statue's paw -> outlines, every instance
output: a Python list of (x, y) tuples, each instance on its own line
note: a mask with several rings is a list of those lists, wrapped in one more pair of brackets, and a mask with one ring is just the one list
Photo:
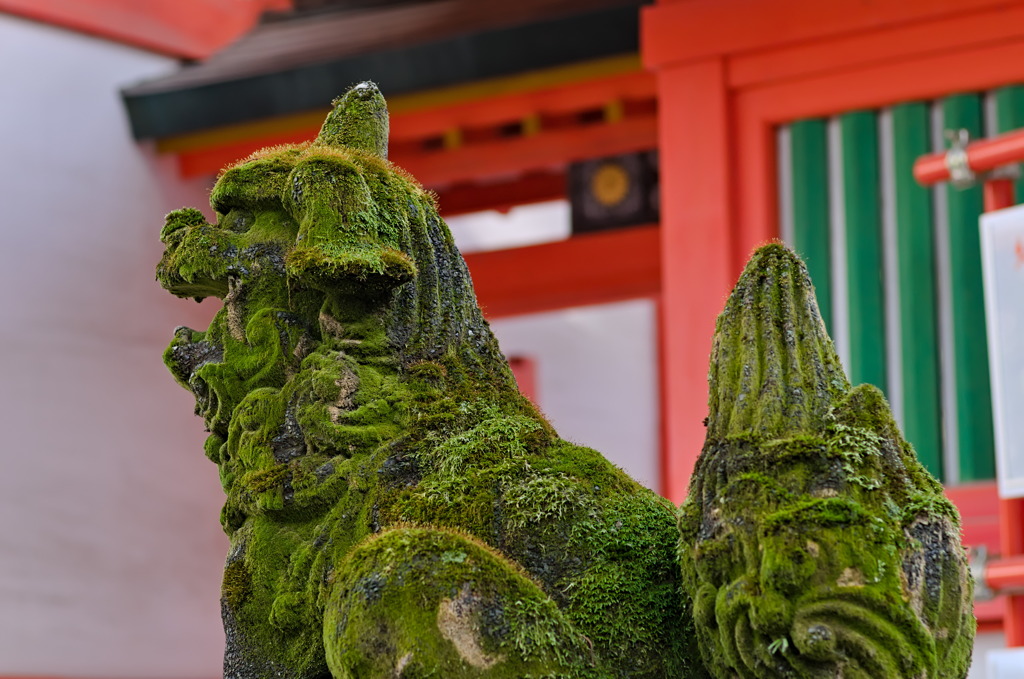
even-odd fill
[(328, 662), (334, 677), (392, 677), (413, 676), (474, 677), (521, 677), (526, 676), (601, 677), (585, 638), (575, 630), (551, 599), (515, 565), (483, 544), (445, 529), (394, 528), (364, 542), (338, 567), (325, 615), (325, 639)]
[(193, 208), (183, 208), (169, 213), (160, 235), (166, 249), (157, 267), (156, 276), (162, 286), (176, 296), (201, 298), (211, 296), (222, 298), (228, 294), (230, 276), (236, 273), (235, 261), (238, 249), (232, 240), (232, 234), (216, 226), (209, 224), (201, 212)]

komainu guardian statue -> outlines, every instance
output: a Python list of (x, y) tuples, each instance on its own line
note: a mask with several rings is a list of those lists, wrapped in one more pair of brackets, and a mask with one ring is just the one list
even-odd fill
[(221, 589), (226, 643), (224, 674), (231, 679), (625, 677), (963, 677), (973, 637), (970, 589), (954, 511), (903, 441), (880, 394), (871, 387), (849, 388), (819, 321), (803, 265), (781, 246), (769, 246), (753, 259), (719, 322), (713, 359), (708, 440), (696, 471), (690, 499), (681, 510), (637, 484), (594, 451), (562, 440), (519, 390), (478, 306), (466, 268), (430, 195), (387, 160), (387, 108), (375, 85), (363, 82), (337, 100), (316, 141), (264, 150), (222, 171), (211, 195), (215, 224), (194, 208), (171, 212), (160, 235), (167, 248), (156, 273), (164, 288), (181, 297), (219, 297), (224, 303), (206, 331), (178, 328), (164, 358), (175, 378), (193, 393), (209, 434), (204, 452), (218, 466), (226, 500), (220, 520), (231, 541)]
[(387, 109), (376, 87), (362, 83), (341, 97), (312, 144), (266, 149), (221, 173), (210, 199), (218, 220), (212, 225), (195, 209), (170, 213), (161, 236), (167, 250), (157, 269), (160, 283), (178, 296), (223, 298), (224, 306), (204, 333), (180, 327), (164, 357), (176, 379), (193, 393), (208, 431), (206, 454), (217, 464), (227, 498), (221, 519), (231, 543), (223, 580), (223, 616), (227, 637), (225, 676), (239, 679), (339, 677), (672, 677), (689, 675), (692, 664), (678, 565), (674, 506), (638, 485), (594, 451), (564, 442), (519, 390), (478, 307), (466, 267), (430, 195), (386, 160)]

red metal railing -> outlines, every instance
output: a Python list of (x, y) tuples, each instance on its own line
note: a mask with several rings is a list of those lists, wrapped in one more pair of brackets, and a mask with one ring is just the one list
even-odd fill
[(961, 149), (955, 148), (943, 153), (932, 154), (918, 158), (913, 167), (915, 179), (924, 186), (952, 180), (951, 166), (955, 167), (959, 162), (959, 150), (965, 153), (967, 169), (975, 173), (980, 174), (1024, 160), (1024, 130), (1018, 130), (992, 138), (979, 140), (968, 144)]

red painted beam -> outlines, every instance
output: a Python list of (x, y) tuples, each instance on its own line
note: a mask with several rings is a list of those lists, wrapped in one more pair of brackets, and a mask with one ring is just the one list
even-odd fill
[(985, 182), (983, 191), (984, 201), (984, 210), (987, 212), (1010, 207), (1016, 204), (1014, 182), (1010, 179), (1003, 178), (1001, 179), (995, 179)]
[(611, 102), (642, 101), (654, 100), (656, 93), (655, 79), (651, 73), (637, 71), (533, 90), (503, 93), (463, 102), (443, 103), (416, 110), (404, 110), (400, 99), (396, 109), (392, 110), (391, 139), (398, 142), (440, 135), (450, 130), (491, 126), (520, 121), (530, 116), (555, 116), (602, 108)]
[(488, 318), (534, 313), (590, 304), (606, 303), (656, 295), (660, 289), (659, 230), (656, 226), (641, 226), (573, 237), (564, 241), (528, 247), (470, 254), (465, 256), (482, 309)]
[(937, 48), (930, 52), (887, 63), (833, 71), (763, 87), (756, 87), (737, 91), (734, 98), (737, 111), (755, 118), (763, 125), (782, 124), (803, 118), (830, 115), (851, 110), (880, 107), (916, 100), (942, 97), (958, 91), (979, 91), (1024, 80), (1024, 40), (995, 42), (947, 52)]
[(495, 210), (504, 211), (516, 206), (565, 198), (567, 191), (567, 177), (562, 171), (529, 173), (510, 181), (484, 184), (478, 183), (466, 183), (456, 185), (437, 191), (439, 209), (443, 217), (486, 210)]
[(978, 634), (985, 633), (996, 633), (1004, 631), (1003, 621), (1006, 616), (1006, 601), (1007, 597), (998, 597), (988, 601), (975, 602), (974, 607), (974, 613), (978, 623), (977, 630)]
[[(471, 137), (478, 131), (533, 119), (541, 122), (540, 134), (549, 134), (555, 130), (544, 128), (549, 119), (602, 110), (609, 105), (621, 105), (628, 113), (637, 107), (653, 106), (655, 96), (654, 77), (640, 70), (596, 78), (579, 82), (486, 96), (476, 93), (476, 99), (460, 100), (453, 94), (444, 92), (415, 94), (396, 98), (392, 103), (390, 135), (393, 159), (401, 157), (404, 149), (414, 148), (424, 140), (441, 137), (457, 129)], [(181, 175), (188, 177), (215, 173), (223, 166), (264, 147), (310, 140), (318, 133), (325, 112), (305, 114), (257, 124), (232, 126), (158, 141), (159, 152), (178, 154)]]
[(303, 143), (315, 138), (319, 131), (319, 127), (305, 129), (299, 129), (225, 144), (182, 151), (178, 153), (178, 169), (181, 176), (186, 178), (216, 174), (224, 167), (250, 155), (254, 152), (263, 148), (278, 145)]
[(1000, 508), (996, 484), (995, 481), (945, 487), (946, 497), (957, 506), (960, 514), (964, 544), (972, 546), (983, 545), (987, 546), (990, 553), (999, 553), (999, 522)]
[(207, 57), (236, 39), (253, 27), (263, 12), (269, 10), (286, 10), (292, 7), (292, 0), (135, 0), (0, 0), (0, 11), (45, 23), (55, 25), (179, 58), (200, 59)]
[(533, 358), (525, 356), (510, 356), (508, 359), (509, 365), (515, 377), (520, 392), (536, 405), (539, 405), (537, 387), (536, 362)]
[(657, 118), (654, 114), (612, 123), (599, 123), (505, 140), (497, 140), (467, 145), (457, 149), (395, 154), (392, 161), (409, 172), (425, 185), (436, 185), (508, 175), (539, 169), (564, 167), (567, 162), (652, 149), (657, 146)]
[(994, 559), (987, 564), (984, 574), (984, 580), (986, 585), (997, 592), (1008, 590), (1024, 591), (1024, 555), (1013, 556)]
[[(651, 149), (657, 145), (657, 118), (653, 113), (610, 123), (597, 123), (525, 136), (471, 143), (455, 149), (411, 150), (408, 144), (391, 151), (391, 161), (408, 171), (426, 186), (439, 185), (511, 175), (523, 172), (562, 167), (571, 161)], [(179, 172), (186, 177), (216, 173), (223, 167), (265, 146), (300, 142), (313, 138), (318, 129), (293, 131), (214, 147), (181, 152), (179, 156)]]
[(641, 17), (641, 40), (644, 63), (650, 68), (682, 63), (710, 57), (747, 52), (858, 32), (871, 31), (931, 19), (967, 14), (973, 11), (1010, 4), (1003, 0), (875, 0), (868, 3), (863, 0), (775, 0), (690, 0), (686, 2), (661, 3), (644, 8)]
[(728, 61), (728, 74), (730, 85), (735, 88), (746, 88), (873, 65), (884, 65), (933, 53), (938, 45), (947, 53), (962, 49), (1019, 39), (1024, 35), (1024, 5), (998, 6), (971, 14), (959, 14), (932, 20), (902, 24), (882, 30), (855, 33), (838, 37), (819, 38), (770, 49), (731, 55)]

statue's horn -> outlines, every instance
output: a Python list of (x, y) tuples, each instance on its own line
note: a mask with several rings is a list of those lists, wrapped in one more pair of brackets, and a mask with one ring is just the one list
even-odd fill
[(386, 159), (388, 146), (389, 124), (387, 105), (376, 84), (365, 81), (355, 85), (344, 94), (332, 102), (334, 108), (325, 121), (317, 137), (319, 143), (347, 147), (372, 153)]

